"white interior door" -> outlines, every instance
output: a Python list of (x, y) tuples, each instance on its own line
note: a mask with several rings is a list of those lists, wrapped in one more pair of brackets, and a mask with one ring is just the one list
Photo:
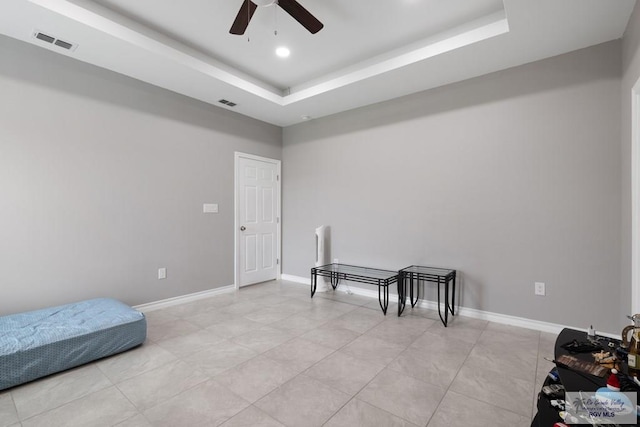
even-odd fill
[(236, 153), (236, 187), (237, 213), (236, 217), (237, 253), (236, 258), (238, 287), (276, 279), (278, 275), (279, 257), (279, 191), (280, 187), (279, 176), (280, 161), (262, 158)]

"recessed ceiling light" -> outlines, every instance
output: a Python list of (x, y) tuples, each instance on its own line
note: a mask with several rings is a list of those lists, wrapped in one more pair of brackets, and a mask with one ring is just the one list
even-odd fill
[(290, 53), (290, 51), (288, 48), (284, 47), (278, 47), (276, 50), (276, 55), (282, 58), (284, 58), (289, 57)]
[(300, 117), (304, 120), (310, 120), (311, 118), (312, 117), (308, 115), (304, 115)]

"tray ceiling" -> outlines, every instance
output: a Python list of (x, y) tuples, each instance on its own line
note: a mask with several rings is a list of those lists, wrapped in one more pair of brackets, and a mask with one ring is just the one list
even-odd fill
[[(0, 33), (82, 61), (86, 62), (273, 124), (284, 126), (417, 92), (612, 40), (622, 37), (636, 0), (354, 0), (297, 0), (325, 25), (315, 36), (311, 34), (278, 6), (258, 7), (244, 36), (230, 35), (229, 30), (243, 0), (72, 0), (3, 0), (0, 4)], [(36, 30), (74, 45), (69, 51), (34, 37)], [(283, 45), (292, 52), (288, 58), (279, 58), (274, 51)], [(231, 101), (235, 106), (219, 103), (220, 98)]]

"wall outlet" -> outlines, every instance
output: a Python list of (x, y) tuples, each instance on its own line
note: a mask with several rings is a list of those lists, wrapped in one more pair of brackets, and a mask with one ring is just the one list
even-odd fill
[(333, 261), (334, 264), (339, 264), (339, 260), (338, 258), (334, 258)]
[(541, 296), (545, 296), (546, 294), (545, 283), (541, 282), (535, 282), (534, 285), (534, 289), (535, 295)]
[(158, 269), (158, 279), (166, 279), (167, 275), (167, 269), (163, 267)]

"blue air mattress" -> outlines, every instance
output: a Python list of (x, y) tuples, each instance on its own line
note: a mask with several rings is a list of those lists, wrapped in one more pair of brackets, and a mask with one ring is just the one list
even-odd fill
[(24, 313), (0, 317), (0, 390), (1, 390), (130, 349), (143, 343), (146, 338), (146, 320), (143, 314), (114, 299), (99, 298), (61, 306)]

